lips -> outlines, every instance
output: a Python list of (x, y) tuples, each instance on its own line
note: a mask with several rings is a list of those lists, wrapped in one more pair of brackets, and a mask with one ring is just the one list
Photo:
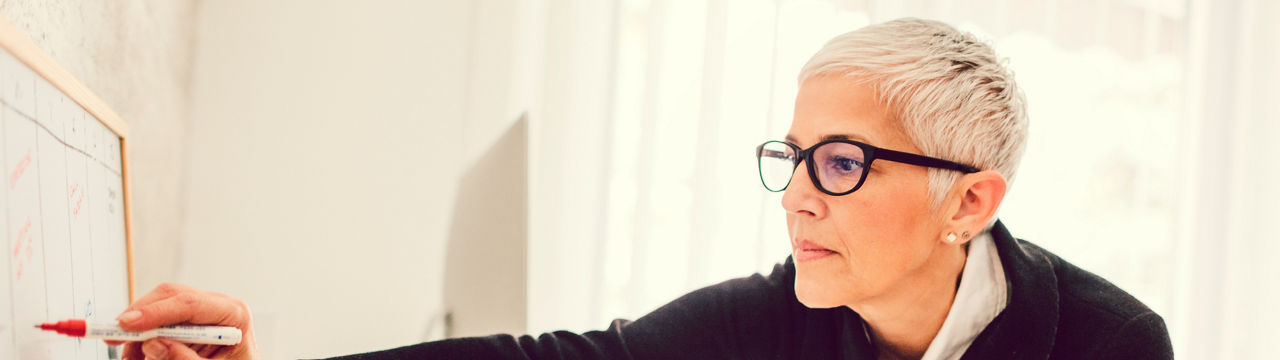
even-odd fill
[(838, 253), (806, 239), (799, 239), (797, 240), (793, 240), (793, 250), (794, 260), (797, 262), (805, 262), (825, 258), (833, 255), (837, 255)]

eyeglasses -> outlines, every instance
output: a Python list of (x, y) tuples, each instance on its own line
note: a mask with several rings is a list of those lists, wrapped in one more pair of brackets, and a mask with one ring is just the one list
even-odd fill
[(806, 164), (809, 176), (813, 184), (822, 192), (834, 196), (842, 196), (858, 190), (866, 180), (867, 170), (875, 160), (880, 159), (920, 166), (953, 170), (968, 174), (979, 171), (976, 167), (936, 158), (886, 149), (851, 140), (826, 140), (818, 143), (807, 149), (802, 150), (799, 146), (783, 141), (768, 141), (758, 146), (756, 152), (760, 177), (764, 186), (771, 192), (780, 192), (787, 188), (796, 169), (802, 161)]

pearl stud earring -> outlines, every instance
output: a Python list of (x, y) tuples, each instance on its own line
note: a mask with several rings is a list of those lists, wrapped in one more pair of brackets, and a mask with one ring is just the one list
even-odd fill
[(947, 234), (946, 240), (950, 243), (954, 242), (957, 238), (956, 234), (954, 232)]

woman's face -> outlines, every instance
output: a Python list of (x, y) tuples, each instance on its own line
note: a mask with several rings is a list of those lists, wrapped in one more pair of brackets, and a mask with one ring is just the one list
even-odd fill
[[(811, 308), (827, 308), (839, 306), (856, 306), (914, 284), (923, 278), (932, 252), (940, 251), (942, 219), (937, 218), (931, 211), (926, 167), (880, 160), (873, 163), (861, 188), (845, 196), (830, 196), (817, 189), (808, 176), (805, 163), (797, 168), (781, 202), (786, 210), (796, 269), (795, 291), (800, 302)], [(840, 76), (814, 76), (801, 84), (796, 100), (794, 117), (787, 140), (805, 149), (828, 138), (846, 138), (880, 147), (914, 153), (920, 152), (898, 128), (885, 109), (876, 103), (871, 88)]]

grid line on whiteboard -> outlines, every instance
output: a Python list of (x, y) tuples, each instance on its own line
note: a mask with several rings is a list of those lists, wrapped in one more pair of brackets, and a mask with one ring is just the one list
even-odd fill
[[(9, 286), (8, 293), (11, 299), (10, 304), (10, 314), (9, 319), (12, 323), (16, 316), (16, 308), (12, 305), (15, 300), (12, 296), (15, 292), (15, 285), (11, 279), (13, 278), (12, 270), (12, 266), (7, 266), (4, 270), (6, 278), (5, 283)], [(0, 134), (7, 137), (8, 133), (7, 118), (0, 112)], [(6, 224), (4, 230), (8, 231), (8, 213), (12, 212), (8, 199), (6, 196), (6, 200), (4, 204), (6, 215), (1, 217)], [(11, 331), (10, 343), (17, 345), (17, 331)], [(9, 246), (9, 236), (6, 232), (4, 235), (4, 242), (6, 253)], [(0, 164), (3, 164), (4, 169), (8, 169), (7, 156), (0, 159)], [(17, 353), (17, 348), (9, 348), (13, 354), (7, 354), (12, 355)], [(4, 152), (4, 147), (0, 145), (0, 152)], [(5, 186), (7, 189), (7, 180)]]
[(48, 281), (49, 276), (48, 269), (48, 255), (45, 244), (47, 243), (47, 229), (45, 228), (43, 190), (43, 180), (41, 168), (44, 162), (41, 157), (40, 142), (38, 134), (35, 137), (34, 145), (37, 159), (42, 159), (34, 162), (35, 171), (33, 175), (36, 180), (37, 211), (40, 216), (40, 232), (41, 260), (42, 274), (41, 279), (43, 286), (45, 302), (46, 306), (44, 306), (45, 314), (45, 319), (49, 318), (48, 304), (49, 298), (48, 290), (49, 286)]

